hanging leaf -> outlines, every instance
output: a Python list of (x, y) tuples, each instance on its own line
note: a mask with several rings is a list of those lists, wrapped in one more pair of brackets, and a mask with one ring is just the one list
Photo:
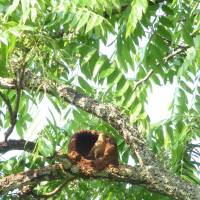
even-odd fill
[(88, 81), (86, 81), (81, 77), (79, 75), (78, 80), (79, 82), (81, 87), (85, 90), (87, 90), (85, 91), (91, 94), (93, 92), (91, 86), (86, 82)]
[(93, 28), (97, 26), (103, 22), (103, 18), (102, 17), (95, 14), (91, 15), (93, 16), (90, 16), (89, 20), (88, 20), (85, 32), (86, 33), (93, 29)]
[(85, 13), (84, 11), (84, 9), (81, 13), (81, 15), (78, 23), (76, 27), (76, 28), (77, 33), (81, 28), (87, 24), (90, 16), (90, 14), (91, 13), (87, 12), (87, 9)]
[(170, 34), (169, 30), (167, 30), (164, 26), (160, 25), (158, 25), (157, 28), (159, 34), (170, 41), (171, 41), (172, 37), (171, 39), (171, 32)]
[(145, 12), (147, 8), (148, 4), (147, 0), (133, 0), (131, 4), (131, 9), (128, 19), (126, 27), (126, 37), (127, 37), (134, 31), (138, 21), (141, 20), (143, 13), (145, 13)]
[(20, 0), (13, 0), (13, 1), (12, 5), (9, 6), (6, 13), (4, 17), (5, 19), (14, 12), (17, 8), (19, 4)]

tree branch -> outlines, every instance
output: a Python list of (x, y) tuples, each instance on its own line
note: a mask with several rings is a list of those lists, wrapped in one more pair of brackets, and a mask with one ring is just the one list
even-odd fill
[(23, 150), (28, 152), (32, 152), (33, 151), (35, 147), (35, 143), (33, 142), (27, 141), (22, 139), (20, 140), (8, 140), (5, 144), (5, 142), (0, 143), (0, 153), (6, 153), (7, 151), (14, 150)]
[(54, 196), (59, 192), (71, 181), (75, 179), (73, 176), (70, 180), (70, 178), (63, 181), (62, 184), (61, 184), (57, 187), (51, 192), (43, 194), (34, 194), (33, 196), (41, 198), (49, 198)]
[(4, 101), (7, 106), (10, 116), (10, 127), (5, 131), (4, 136), (5, 139), (4, 139), (6, 143), (8, 137), (9, 137), (13, 130), (17, 120), (16, 121), (19, 104), (20, 96), (20, 90), (16, 89), (17, 93), (16, 91), (16, 105), (14, 111), (13, 110), (9, 99), (0, 91), (0, 95), (1, 97)]
[(104, 179), (112, 181), (121, 182), (127, 183), (140, 186), (145, 187), (151, 191), (154, 191), (154, 187), (150, 184), (146, 178), (149, 170), (145, 168), (141, 168), (137, 166), (133, 167), (126, 165), (121, 165), (116, 168), (108, 168), (104, 171), (99, 172), (94, 170), (91, 174), (86, 174), (80, 170), (79, 166), (73, 163), (66, 158), (67, 162), (63, 165), (64, 164), (57, 164), (38, 169), (31, 170), (7, 176), (0, 179), (0, 194), (3, 195), (7, 194), (10, 191), (27, 186), (31, 186), (31, 184), (36, 185), (43, 181), (62, 180), (66, 180), (57, 189), (52, 192), (47, 194), (48, 197), (56, 193), (64, 187), (69, 180), (81, 178), (87, 179), (91, 178), (96, 179)]
[(153, 73), (154, 71), (155, 70), (151, 69), (144, 78), (140, 79), (138, 82), (137, 81), (133, 90), (133, 94), (134, 93), (138, 86), (142, 84), (148, 80)]
[(16, 95), (14, 110), (12, 108), (9, 98), (7, 98), (0, 90), (0, 96), (3, 100), (7, 106), (10, 116), (10, 127), (5, 131), (4, 135), (5, 139), (4, 139), (6, 143), (8, 138), (11, 134), (12, 133), (17, 121), (17, 115), (19, 108), (21, 93), (23, 80), (24, 76), (25, 68), (25, 60), (27, 56), (27, 54), (22, 60), (22, 65), (23, 65), (21, 70), (18, 71), (19, 75), (18, 79), (20, 80), (16, 80), (13, 82), (11, 83), (15, 83)]
[(179, 48), (174, 51), (170, 54), (168, 55), (164, 58), (165, 62), (167, 62), (174, 57), (179, 54), (183, 52), (189, 48), (189, 46), (180, 46)]
[(8, 109), (10, 116), (11, 119), (12, 117), (12, 113), (13, 113), (11, 104), (9, 100), (5, 94), (0, 91), (0, 97), (2, 98), (6, 105)]
[(145, 184), (146, 181), (145, 181), (144, 177), (138, 167), (132, 167), (123, 165), (118, 168), (110, 170), (109, 167), (107, 170), (99, 172), (95, 171), (90, 175), (82, 173), (79, 168), (80, 167), (75, 164), (71, 163), (69, 159), (67, 165), (65, 161), (65, 165), (61, 164), (57, 164), (38, 169), (31, 170), (24, 172), (7, 176), (0, 179), (0, 194), (2, 195), (7, 193), (15, 189), (20, 188), (24, 186), (33, 184), (38, 184), (43, 181), (57, 180), (61, 180), (65, 179), (70, 180), (73, 178), (86, 178), (84, 179), (93, 178), (101, 178), (115, 181), (119, 181), (127, 183), (141, 185)]
[[(15, 106), (11, 116), (10, 122), (11, 124), (9, 128), (8, 128), (4, 134), (5, 138), (5, 142), (7, 142), (8, 137), (10, 136), (16, 124), (17, 120), (17, 115), (19, 108), (21, 94), (23, 78), (24, 78), (25, 67), (25, 63), (23, 63), (23, 66), (19, 73), (19, 80), (15, 82), (16, 84), (16, 95)], [(23, 58), (22, 62), (25, 62), (26, 57), (25, 55), (25, 58)]]
[[(122, 182), (140, 186), (144, 187), (150, 191), (155, 191), (161, 194), (167, 194), (162, 190), (157, 190), (154, 186), (153, 179), (154, 181), (154, 176), (151, 175), (152, 167), (143, 167), (137, 166), (133, 167), (126, 165), (121, 165), (116, 168), (108, 168), (104, 171), (94, 171), (90, 174), (86, 174), (82, 172), (77, 164), (73, 164), (66, 156), (66, 161), (62, 164), (57, 164), (38, 169), (30, 170), (28, 171), (10, 175), (0, 179), (0, 195), (4, 195), (13, 190), (27, 186), (31, 187), (31, 185), (36, 185), (43, 181), (62, 180), (66, 180), (70, 181), (72, 179), (78, 179), (80, 178), (87, 179), (91, 178), (96, 179), (103, 179), (111, 181)], [(166, 195), (171, 196), (169, 197), (174, 197), (174, 193), (185, 193), (182, 187), (185, 186), (176, 184), (178, 185), (175, 191), (173, 187), (170, 182), (167, 181), (168, 187), (171, 192)], [(51, 193), (46, 196), (55, 194), (57, 191), (63, 188), (65, 184), (63, 182), (62, 186), (61, 186)], [(188, 198), (183, 198), (183, 194), (174, 199), (186, 199)], [(196, 195), (196, 198), (190, 198), (193, 199), (198, 199)]]
[[(170, 54), (165, 57), (164, 56), (164, 61), (167, 63), (169, 60), (173, 58), (177, 55), (183, 52), (189, 48), (189, 46), (179, 46), (177, 49)], [(151, 69), (144, 78), (141, 79), (137, 81), (133, 90), (134, 93), (135, 91), (138, 87), (139, 86), (144, 83), (148, 80), (149, 80), (149, 79), (154, 72), (154, 71), (155, 70)]]

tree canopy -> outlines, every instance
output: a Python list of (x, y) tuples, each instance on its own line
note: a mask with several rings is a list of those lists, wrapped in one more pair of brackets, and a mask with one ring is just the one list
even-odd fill
[[(181, 0), (62, 0), (0, 0), (0, 131), (2, 140), (0, 144), (0, 191), (1, 199), (103, 199), (107, 200), (130, 199), (161, 199), (165, 200), (172, 199), (195, 200), (200, 199), (200, 173), (200, 66), (200, 1)], [(67, 146), (72, 135), (81, 130), (93, 130), (100, 131), (112, 137), (116, 141), (119, 154), (120, 167), (99, 171), (95, 171), (91, 174), (85, 174), (76, 163), (67, 158)], [(164, 86), (169, 83), (176, 83), (176, 90), (170, 106), (170, 117), (157, 123), (152, 123), (145, 108), (154, 85)], [(49, 118), (45, 121), (35, 122), (39, 116), (33, 116), (32, 110), (36, 110), (41, 103), (51, 103)], [(41, 127), (39, 131), (32, 130), (31, 136), (26, 134), (31, 124)], [(11, 150), (17, 150), (17, 156), (6, 156)], [(60, 119), (59, 115), (63, 120), (60, 126)]]

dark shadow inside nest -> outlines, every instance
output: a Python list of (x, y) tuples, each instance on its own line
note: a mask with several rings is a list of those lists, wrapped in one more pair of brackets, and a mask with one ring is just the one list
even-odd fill
[(93, 159), (95, 158), (89, 157), (88, 158), (88, 154), (89, 154), (91, 150), (98, 138), (98, 135), (95, 135), (90, 133), (87, 133), (83, 134), (79, 134), (78, 133), (76, 142), (75, 146), (76, 144), (76, 149), (79, 154), (88, 159)]

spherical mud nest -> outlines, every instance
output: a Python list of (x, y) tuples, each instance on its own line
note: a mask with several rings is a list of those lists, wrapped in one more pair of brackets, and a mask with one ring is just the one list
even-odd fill
[(119, 164), (118, 161), (118, 155), (117, 146), (115, 142), (111, 137), (104, 134), (104, 135), (105, 139), (105, 148), (101, 157), (96, 158), (93, 156), (89, 155), (93, 147), (97, 141), (100, 134), (103, 134), (97, 131), (93, 130), (82, 130), (82, 131), (75, 133), (72, 137), (69, 144), (68, 149), (68, 154), (69, 158), (80, 165), (81, 169), (86, 171), (93, 170), (102, 170), (109, 166), (109, 165), (113, 166), (117, 166)]

